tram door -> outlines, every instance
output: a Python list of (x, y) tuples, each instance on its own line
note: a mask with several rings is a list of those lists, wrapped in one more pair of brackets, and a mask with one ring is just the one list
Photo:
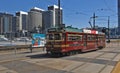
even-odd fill
[(85, 35), (87, 34), (83, 35), (83, 37), (84, 49), (85, 51), (87, 48), (87, 35)]

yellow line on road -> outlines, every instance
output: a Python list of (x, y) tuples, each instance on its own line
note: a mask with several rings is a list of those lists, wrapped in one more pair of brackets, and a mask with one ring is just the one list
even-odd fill
[(120, 73), (120, 60), (114, 68), (112, 72), (110, 73)]

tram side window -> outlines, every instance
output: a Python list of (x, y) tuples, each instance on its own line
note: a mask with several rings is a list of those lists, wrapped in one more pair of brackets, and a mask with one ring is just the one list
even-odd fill
[(82, 40), (82, 36), (68, 36), (68, 40), (71, 41), (81, 41)]
[(104, 36), (101, 36), (100, 40), (104, 40)]
[(101, 36), (100, 36), (99, 35), (98, 40), (101, 40), (105, 38)]
[(79, 41), (82, 41), (82, 36), (77, 36), (77, 40)]
[(95, 36), (93, 35), (88, 35), (87, 37), (88, 41), (92, 41), (95, 40)]
[(65, 40), (66, 38), (66, 34), (64, 32), (62, 35), (62, 40)]

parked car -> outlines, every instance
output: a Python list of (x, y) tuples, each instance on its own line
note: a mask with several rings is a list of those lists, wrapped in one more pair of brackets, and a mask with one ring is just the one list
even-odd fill
[(10, 41), (8, 39), (4, 37), (0, 37), (0, 41)]
[(19, 37), (21, 38), (16, 38), (16, 41), (27, 42), (27, 41), (31, 41), (29, 38), (25, 37)]

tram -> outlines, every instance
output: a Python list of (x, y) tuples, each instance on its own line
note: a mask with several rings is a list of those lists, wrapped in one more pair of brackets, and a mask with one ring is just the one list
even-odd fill
[(65, 54), (70, 55), (72, 53), (84, 52), (88, 51), (95, 50), (102, 48), (106, 47), (105, 46), (105, 34), (101, 32), (96, 31), (96, 30), (80, 29), (74, 28), (69, 26), (69, 27), (64, 28), (61, 30), (56, 29), (58, 28), (54, 28), (48, 29), (48, 30), (46, 38), (47, 39), (46, 41), (46, 45), (45, 45), (47, 53), (56, 54)]

